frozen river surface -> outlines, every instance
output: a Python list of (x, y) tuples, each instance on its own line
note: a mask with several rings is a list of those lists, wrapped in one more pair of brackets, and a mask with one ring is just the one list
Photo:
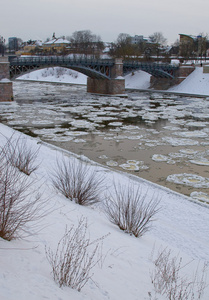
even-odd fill
[(209, 98), (182, 97), (157, 93), (152, 94), (139, 92), (127, 92), (127, 98), (99, 96), (87, 94), (85, 86), (75, 86), (71, 85), (15, 81), (14, 88), (15, 103), (0, 104), (0, 121), (14, 128), (75, 153), (85, 155), (90, 159), (115, 169), (131, 173), (153, 182), (167, 187), (173, 190), (209, 203)]

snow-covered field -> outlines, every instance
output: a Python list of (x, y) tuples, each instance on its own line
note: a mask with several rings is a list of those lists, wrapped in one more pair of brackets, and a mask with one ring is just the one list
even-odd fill
[[(195, 203), (191, 199), (134, 176), (121, 172), (117, 172), (88, 161), (85, 157), (81, 158), (88, 163), (90, 168), (96, 170), (103, 179), (104, 190), (100, 191), (103, 200), (107, 192), (113, 193), (113, 183), (128, 186), (131, 182), (135, 188), (140, 186), (142, 194), (146, 194), (146, 200), (156, 197), (161, 200), (160, 204), (161, 210), (156, 216), (151, 230), (140, 238), (136, 238), (122, 231), (108, 220), (103, 211), (102, 203), (93, 207), (84, 207), (70, 201), (54, 190), (50, 180), (50, 175), (54, 169), (56, 160), (64, 155), (67, 160), (75, 159), (76, 165), (80, 157), (75, 158), (73, 154), (47, 144), (41, 144), (37, 160), (39, 168), (30, 175), (30, 180), (34, 181), (33, 188), (41, 194), (41, 201), (48, 201), (44, 209), (47, 213), (38, 225), (37, 232), (32, 224), (28, 224), (28, 236), (22, 240), (7, 241), (0, 239), (0, 249), (1, 253), (0, 260), (1, 271), (0, 276), (0, 300), (39, 300), (43, 299), (58, 300), (98, 300), (119, 300), (168, 299), (161, 295), (155, 295), (150, 275), (154, 267), (151, 256), (157, 254), (160, 248), (171, 249), (173, 254), (183, 258), (183, 264), (190, 262), (185, 271), (188, 276), (193, 276), (198, 265), (201, 267), (204, 261), (209, 262), (209, 210), (207, 205)], [(49, 248), (56, 251), (57, 243), (64, 234), (66, 227), (76, 226), (81, 217), (87, 218), (88, 225), (88, 235), (92, 241), (106, 235), (103, 241), (103, 245), (99, 253), (102, 260), (92, 271), (94, 275), (80, 292), (67, 287), (61, 288), (54, 282), (51, 268), (47, 260), (45, 250)], [(12, 135), (14, 130), (0, 123), (0, 146)], [(39, 146), (40, 141), (23, 135), (29, 145), (35, 149)], [(207, 287), (202, 299), (209, 300), (209, 287)], [(198, 67), (196, 80), (199, 86), (201, 71)], [(182, 87), (183, 91), (188, 92), (192, 79), (186, 87)], [(40, 81), (40, 74), (33, 79)], [(208, 93), (206, 88), (199, 93)], [(137, 76), (145, 77), (140, 71)], [(135, 78), (132, 87), (136, 87)], [(146, 79), (142, 84), (145, 88)], [(194, 89), (190, 92), (196, 93)], [(205, 81), (209, 79), (205, 77)]]

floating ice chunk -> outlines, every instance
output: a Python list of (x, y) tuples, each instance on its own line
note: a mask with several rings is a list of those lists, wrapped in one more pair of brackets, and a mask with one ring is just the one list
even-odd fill
[(78, 143), (85, 143), (87, 141), (83, 139), (74, 139), (73, 142)]
[(113, 139), (122, 140), (126, 139), (129, 137), (125, 135), (117, 135), (113, 137), (115, 138)]
[(159, 162), (166, 161), (168, 160), (168, 157), (164, 155), (159, 154), (155, 154), (152, 156), (152, 160)]
[(131, 160), (127, 160), (127, 163), (130, 164), (138, 165), (144, 163), (143, 161)]
[(209, 188), (209, 178), (206, 178), (198, 175), (192, 174), (182, 173), (184, 174), (173, 174), (168, 176), (166, 180), (173, 183), (180, 184), (188, 186), (191, 186), (197, 188)]
[(110, 121), (117, 120), (117, 118), (109, 116), (110, 117), (97, 117), (99, 116), (95, 117), (94, 121), (97, 123), (101, 123), (105, 121)]
[(105, 155), (102, 155), (98, 157), (101, 159), (107, 159), (109, 158)]
[(191, 196), (194, 200), (195, 199), (205, 202), (209, 203), (209, 195), (206, 193), (200, 192), (194, 191), (196, 192), (192, 192), (190, 195), (190, 198)]
[(55, 122), (48, 120), (44, 120), (40, 119), (38, 120), (34, 120), (33, 119), (32, 124), (37, 125), (49, 125), (54, 123)]
[(121, 122), (112, 122), (107, 125), (112, 126), (116, 126), (114, 127), (122, 126), (123, 123)]
[(67, 131), (66, 130), (65, 135), (75, 136), (79, 136), (88, 135), (88, 132), (78, 131)]
[(209, 123), (207, 122), (196, 122), (192, 121), (194, 122), (189, 122), (185, 124), (185, 126), (192, 127), (207, 127), (205, 126)]
[(13, 120), (11, 121), (6, 122), (11, 125), (19, 125), (24, 124), (28, 122), (28, 120), (15, 120), (17, 121)]
[(200, 142), (190, 139), (176, 138), (170, 137), (163, 137), (162, 140), (172, 145), (173, 146), (180, 146), (189, 145), (191, 146), (200, 144), (198, 143)]
[(126, 170), (133, 171), (145, 170), (149, 169), (149, 167), (145, 165), (144, 166), (144, 161), (130, 160), (126, 160), (128, 161), (124, 164), (121, 164), (120, 167)]
[(209, 142), (201, 142), (200, 144), (203, 146), (208, 146), (209, 144)]
[(163, 129), (168, 130), (175, 131), (179, 130), (179, 128), (174, 126), (167, 126), (163, 127)]
[(191, 163), (199, 165), (209, 166), (209, 161), (203, 158), (202, 160), (190, 160)]
[(106, 165), (113, 167), (119, 166), (117, 165), (119, 164), (115, 161), (111, 160), (109, 161), (108, 162), (107, 160)]
[(170, 122), (173, 124), (183, 125), (187, 122), (186, 121), (177, 119), (178, 120), (175, 119)]
[(178, 153), (172, 152), (168, 154), (170, 156), (168, 157), (175, 158), (186, 158), (187, 156), (188, 155), (184, 153), (180, 153), (176, 152)]
[(121, 127), (121, 129), (126, 130), (131, 130), (129, 131), (137, 130), (140, 128), (138, 126), (130, 125), (125, 125)]
[(70, 123), (73, 127), (82, 128), (92, 128), (90, 129), (94, 128), (94, 124), (85, 120), (74, 120), (71, 122)]
[(125, 163), (126, 164), (121, 164), (120, 167), (126, 170), (135, 171), (139, 171), (139, 166), (137, 164), (133, 164)]
[(131, 140), (138, 140), (142, 138), (144, 136), (142, 135), (137, 135), (139, 136), (135, 135), (137, 136), (128, 136), (128, 139)]
[(74, 137), (64, 136), (60, 136), (56, 135), (51, 137), (50, 136), (46, 136), (46, 138), (49, 137), (50, 139), (50, 140), (58, 142), (68, 142), (74, 139), (72, 138)]
[(169, 159), (168, 161), (167, 159), (167, 164), (174, 165), (176, 162), (173, 160)]
[(191, 149), (182, 149), (178, 151), (180, 152), (187, 155), (194, 155), (198, 153), (198, 151)]
[(143, 115), (142, 114), (142, 119), (147, 120), (154, 121), (158, 120), (158, 115), (153, 113), (147, 113)]
[(33, 130), (34, 133), (38, 135), (53, 135), (57, 133), (57, 132), (61, 133), (65, 133), (66, 129), (63, 129), (55, 127), (56, 128), (49, 128), (39, 129)]
[(195, 130), (197, 131), (190, 131), (176, 132), (173, 134), (183, 137), (190, 137), (188, 138), (192, 137), (196, 138), (200, 137), (198, 138), (203, 138), (208, 137), (208, 134), (202, 131), (201, 131)]

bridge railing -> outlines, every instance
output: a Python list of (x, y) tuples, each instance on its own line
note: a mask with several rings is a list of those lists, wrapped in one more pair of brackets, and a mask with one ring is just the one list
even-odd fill
[(106, 65), (110, 66), (114, 65), (114, 60), (110, 59), (99, 59), (79, 58), (73, 58), (61, 56), (46, 56), (42, 57), (22, 57), (10, 58), (9, 61), (11, 65), (33, 65), (31, 64), (40, 65), (66, 65), (78, 64), (85, 65)]

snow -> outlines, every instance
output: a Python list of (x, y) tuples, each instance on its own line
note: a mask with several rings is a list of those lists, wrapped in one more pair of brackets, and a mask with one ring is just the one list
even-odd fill
[[(29, 145), (35, 149), (41, 144), (38, 156), (39, 168), (29, 176), (34, 182), (34, 186), (42, 195), (41, 199), (48, 199), (45, 209), (48, 212), (39, 225), (39, 230), (34, 235), (34, 227), (29, 224), (28, 230), (29, 236), (21, 240), (7, 241), (0, 239), (0, 264), (1, 268), (0, 281), (0, 300), (40, 300), (44, 299), (57, 300), (105, 300), (109, 299), (114, 300), (136, 300), (150, 299), (148, 292), (154, 295), (154, 291), (149, 274), (153, 269), (153, 264), (150, 259), (153, 251), (158, 251), (159, 247), (170, 249), (177, 255), (182, 256), (185, 263), (191, 262), (188, 267), (188, 275), (194, 274), (197, 265), (209, 260), (209, 207), (205, 204), (209, 201), (204, 193), (195, 196), (204, 202), (197, 201), (132, 175), (123, 172), (115, 171), (109, 168), (95, 163), (82, 156), (77, 156), (69, 152), (22, 134)], [(157, 196), (161, 200), (160, 205), (161, 209), (156, 217), (151, 230), (141, 238), (136, 238), (125, 233), (109, 222), (102, 209), (102, 204), (92, 208), (80, 206), (68, 200), (53, 189), (50, 179), (50, 175), (53, 171), (56, 160), (64, 156), (70, 160), (74, 159), (76, 163), (81, 159), (87, 162), (91, 168), (101, 174), (104, 180), (105, 191), (100, 191), (104, 199), (107, 192), (113, 193), (113, 183), (127, 186), (131, 182), (135, 188), (140, 187), (142, 194), (146, 195), (146, 200)], [(80, 292), (67, 287), (61, 288), (54, 282), (50, 266), (46, 258), (45, 248), (51, 248), (55, 251), (58, 242), (63, 235), (66, 227), (70, 228), (73, 224), (76, 225), (81, 217), (87, 218), (89, 224), (88, 231), (91, 241), (106, 235), (101, 252), (102, 258), (102, 263), (93, 269), (94, 276)], [(187, 93), (197, 93), (209, 95), (209, 74), (202, 74), (202, 68), (198, 68), (180, 85), (169, 90), (179, 91)], [(44, 70), (31, 73), (22, 78), (36, 80), (61, 81), (85, 84), (83, 75), (76, 73), (62, 75), (58, 78), (48, 70), (46, 76), (42, 76)], [(126, 86), (130, 88), (148, 88), (148, 75), (137, 71), (134, 75), (126, 76)], [(208, 178), (202, 178), (187, 174), (174, 174), (170, 180), (185, 181), (189, 184), (197, 184), (208, 185)], [(2, 146), (14, 131), (5, 125), (0, 124), (0, 145)], [(171, 138), (164, 141), (173, 145), (187, 145), (189, 139)], [(209, 287), (207, 287), (202, 299), (209, 300)], [(136, 168), (140, 163), (128, 160), (129, 166)], [(124, 129), (134, 130), (133, 126), (124, 126)], [(158, 299), (166, 299), (162, 296), (157, 295)], [(189, 145), (195, 144), (191, 139)], [(181, 149), (182, 154), (187, 150)], [(157, 159), (162, 158), (158, 153)], [(101, 117), (111, 119), (115, 118)]]
[[(68, 200), (54, 190), (49, 179), (54, 167), (55, 162), (64, 154), (66, 159), (77, 161), (79, 157), (46, 143), (41, 143), (38, 158), (39, 168), (29, 176), (34, 182), (34, 186), (42, 195), (42, 199), (49, 199), (44, 210), (49, 211), (39, 225), (39, 231), (35, 234), (32, 226), (28, 228), (29, 236), (22, 240), (16, 240), (9, 242), (0, 239), (0, 249), (1, 253), (0, 260), (1, 269), (0, 282), (0, 300), (16, 300), (18, 294), (18, 299), (25, 300), (35, 300), (46, 299), (55, 300), (60, 299), (65, 300), (72, 299), (76, 300), (105, 299), (121, 300), (130, 299), (148, 299), (148, 292), (154, 293), (150, 277), (150, 273), (153, 268), (153, 264), (150, 259), (154, 246), (157, 251), (160, 247), (167, 247), (182, 256), (185, 262), (193, 260), (189, 272), (193, 272), (199, 262), (208, 261), (209, 257), (208, 249), (209, 245), (209, 210), (207, 206), (198, 204), (186, 197), (134, 176), (121, 172), (117, 172), (99, 165), (82, 156), (79, 158), (89, 163), (91, 168), (103, 176), (106, 189), (104, 195), (113, 188), (113, 182), (126, 186), (130, 182), (136, 187), (140, 187), (142, 193), (149, 199), (157, 195), (161, 200), (161, 209), (156, 218), (151, 230), (141, 238), (136, 238), (121, 231), (109, 222), (102, 210), (102, 205), (89, 208), (80, 206)], [(101, 266), (95, 266), (93, 279), (79, 292), (67, 287), (61, 288), (54, 282), (50, 266), (46, 258), (45, 249), (51, 247), (54, 251), (59, 240), (63, 236), (65, 228), (77, 223), (81, 216), (87, 218), (89, 226), (89, 236), (93, 240), (108, 234), (103, 243), (102, 254), (104, 260)], [(5, 142), (5, 137), (9, 138), (14, 130), (0, 123), (0, 142), (2, 146)], [(35, 150), (40, 143), (38, 139), (22, 135)], [(209, 290), (207, 287), (203, 299), (209, 299)], [(129, 161), (130, 166), (137, 166), (138, 162)]]
[(203, 67), (196, 67), (195, 69), (183, 82), (176, 86), (169, 89), (170, 93), (172, 91), (177, 92), (193, 94), (208, 95), (209, 95), (209, 74), (205, 73), (203, 73)]

